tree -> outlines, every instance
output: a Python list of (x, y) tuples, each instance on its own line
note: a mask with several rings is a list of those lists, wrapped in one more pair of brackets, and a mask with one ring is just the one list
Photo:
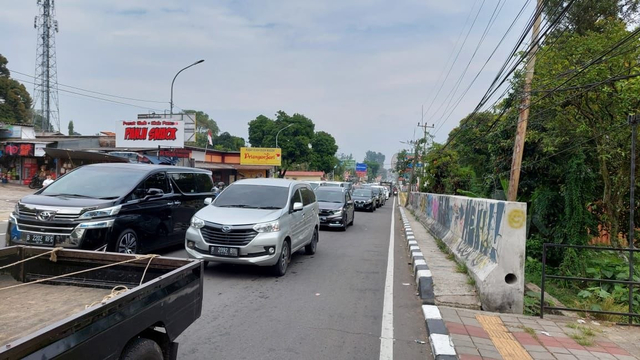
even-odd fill
[(335, 155), (338, 149), (336, 142), (332, 135), (322, 131), (320, 131), (315, 133), (314, 137), (311, 142), (312, 146), (312, 156), (310, 166), (313, 169), (322, 171), (328, 174), (336, 169), (339, 162)]
[(544, 11), (548, 21), (553, 21), (560, 16), (560, 10), (564, 8), (571, 3), (572, 5), (567, 12), (566, 16), (562, 18), (561, 26), (556, 30), (561, 33), (568, 29), (580, 35), (583, 35), (591, 31), (599, 32), (603, 30), (602, 25), (602, 20), (611, 19), (628, 21), (633, 19), (634, 15), (637, 14), (640, 4), (640, 0), (582, 0), (578, 1), (562, 0), (548, 0)]
[(31, 123), (31, 113), (30, 109), (32, 105), (32, 100), (24, 85), (15, 80), (10, 78), (10, 72), (6, 66), (8, 64), (8, 60), (0, 54), (0, 121), (8, 124), (23, 123)]
[(68, 135), (70, 136), (74, 135), (74, 125), (72, 119), (70, 122), (69, 120), (68, 129)]
[(374, 162), (378, 163), (382, 168), (384, 166), (385, 156), (385, 155), (379, 152), (367, 151), (365, 157), (364, 161), (367, 162)]
[[(263, 115), (261, 115), (249, 122), (249, 141), (252, 147), (275, 147), (276, 135), (280, 132), (278, 139), (278, 146), (282, 151), (282, 165), (279, 171), (279, 177), (284, 177), (288, 168), (292, 167), (294, 164), (298, 166), (311, 163), (313, 152), (309, 145), (311, 145), (315, 135), (314, 130), (315, 126), (313, 122), (302, 114), (295, 113), (291, 117), (283, 111), (277, 111), (275, 121)], [(335, 150), (331, 155), (335, 155)], [(286, 127), (291, 124), (292, 126)]]
[(240, 148), (245, 146), (245, 141), (243, 138), (231, 135), (227, 132), (224, 132), (219, 135), (213, 137), (213, 148), (217, 150), (226, 151), (240, 151)]
[(220, 130), (216, 121), (209, 117), (210, 116), (202, 111), (192, 110), (185, 110), (184, 113), (195, 117), (196, 128), (195, 141), (193, 145), (204, 148), (208, 146), (207, 143), (207, 135), (210, 130), (213, 136), (217, 136)]

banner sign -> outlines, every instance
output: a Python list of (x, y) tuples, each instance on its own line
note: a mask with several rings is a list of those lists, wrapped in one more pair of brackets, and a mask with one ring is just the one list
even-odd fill
[(367, 164), (365, 163), (356, 163), (356, 171), (359, 172), (366, 172), (367, 170)]
[(261, 148), (245, 147), (241, 147), (240, 162), (241, 165), (266, 165), (281, 166), (281, 148)]
[(184, 123), (180, 121), (159, 119), (157, 120), (145, 120), (117, 121), (116, 126), (116, 148), (148, 148), (163, 147), (184, 148)]
[(342, 160), (342, 164), (343, 164), (345, 169), (352, 169), (352, 170), (356, 168), (356, 161), (352, 159), (350, 160)]
[(356, 173), (359, 178), (363, 178), (367, 176), (367, 172), (365, 171), (356, 171)]

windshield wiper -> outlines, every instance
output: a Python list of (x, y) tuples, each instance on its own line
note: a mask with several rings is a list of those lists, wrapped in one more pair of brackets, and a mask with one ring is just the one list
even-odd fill
[(228, 205), (220, 205), (217, 207), (227, 207), (244, 208), (254, 208), (254, 206), (252, 206), (244, 204), (230, 204)]
[(117, 199), (120, 197), (118, 196), (112, 196), (108, 197), (102, 197), (98, 199), (105, 200)]
[(275, 206), (265, 206), (261, 207), (255, 207), (258, 209), (281, 209), (281, 207)]
[(79, 194), (75, 194), (59, 193), (61, 194), (57, 194), (49, 195), (50, 196), (60, 196), (75, 197), (92, 198), (94, 197), (92, 197), (87, 195)]

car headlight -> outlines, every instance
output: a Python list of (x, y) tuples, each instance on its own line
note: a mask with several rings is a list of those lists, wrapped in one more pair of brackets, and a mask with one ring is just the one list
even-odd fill
[(274, 221), (272, 222), (257, 224), (253, 227), (254, 230), (260, 233), (271, 232), (275, 232), (280, 231), (280, 226), (279, 221)]
[(19, 214), (19, 203), (16, 203), (15, 207), (14, 205), (14, 212), (16, 215)]
[(370, 199), (369, 199), (365, 202), (368, 204), (369, 204), (373, 201)]
[(195, 216), (191, 217), (190, 226), (196, 229), (199, 229), (205, 226), (205, 221)]
[(342, 210), (334, 210), (333, 213), (333, 215), (339, 216), (342, 215)]
[(101, 217), (105, 217), (112, 216), (118, 214), (121, 209), (121, 205), (116, 206), (107, 208), (99, 209), (88, 211), (83, 214), (78, 218), (82, 219), (94, 218)]

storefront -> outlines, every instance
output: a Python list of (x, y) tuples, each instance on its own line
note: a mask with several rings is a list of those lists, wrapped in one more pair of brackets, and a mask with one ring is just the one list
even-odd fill
[(129, 163), (128, 159), (122, 157), (114, 156), (103, 153), (90, 151), (72, 150), (52, 148), (45, 148), (44, 150), (47, 156), (53, 159), (55, 165), (53, 177), (61, 176), (79, 166), (97, 163), (111, 163), (115, 162), (124, 163)]
[(32, 140), (14, 140), (5, 142), (0, 145), (0, 181), (4, 183), (8, 182), (28, 185), (33, 177), (37, 175), (42, 178), (45, 178), (47, 174), (54, 174), (56, 165), (55, 160), (46, 154), (44, 150), (49, 142), (40, 142)]

